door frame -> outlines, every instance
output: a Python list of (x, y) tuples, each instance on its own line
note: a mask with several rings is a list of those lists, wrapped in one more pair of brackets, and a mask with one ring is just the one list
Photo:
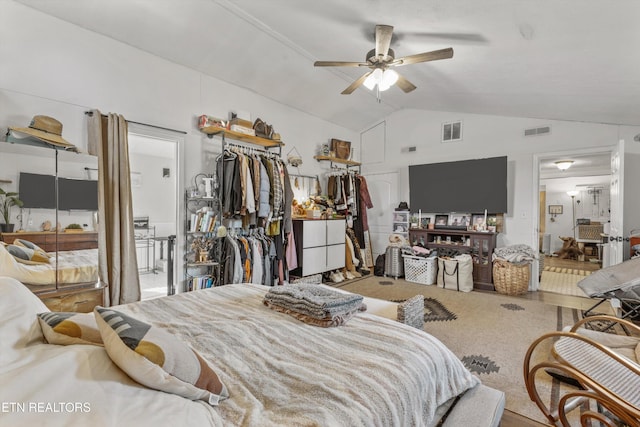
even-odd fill
[[(182, 132), (138, 123), (128, 122), (128, 133), (175, 143), (175, 162), (174, 166), (176, 183), (176, 210), (175, 214), (176, 222), (176, 236), (173, 254), (173, 283), (174, 291), (181, 290), (182, 286), (178, 286), (183, 275), (179, 274), (177, 259), (183, 259), (184, 253), (184, 228), (180, 225), (185, 223), (184, 208), (182, 210), (181, 195), (185, 194), (185, 185), (183, 177), (183, 166), (185, 139), (186, 134)], [(167, 248), (167, 254), (169, 249)]]
[[(618, 142), (607, 146), (591, 148), (577, 149), (550, 152), (536, 153), (533, 154), (533, 165), (532, 169), (533, 177), (532, 183), (534, 188), (532, 192), (533, 198), (531, 216), (533, 222), (532, 233), (532, 237), (531, 241), (536, 243), (534, 247), (537, 247), (539, 239), (540, 207), (540, 197), (539, 193), (540, 183), (540, 166), (541, 160), (560, 157), (567, 157), (594, 154), (611, 155), (618, 147)], [(532, 275), (532, 281), (533, 289), (539, 289), (539, 280), (537, 275)], [(624, 216), (624, 211), (619, 212), (619, 221), (623, 224)]]

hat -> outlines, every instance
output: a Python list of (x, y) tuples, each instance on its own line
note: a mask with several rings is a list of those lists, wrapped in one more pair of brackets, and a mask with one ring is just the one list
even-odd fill
[(36, 115), (33, 118), (28, 128), (9, 127), (9, 130), (27, 134), (34, 137), (56, 146), (71, 150), (76, 150), (75, 146), (62, 138), (62, 123), (52, 117), (41, 115)]

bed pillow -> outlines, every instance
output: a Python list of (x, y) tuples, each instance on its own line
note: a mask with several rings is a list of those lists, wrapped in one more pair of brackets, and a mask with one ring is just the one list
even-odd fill
[(38, 251), (25, 247), (15, 245), (11, 244), (5, 244), (5, 248), (14, 258), (16, 261), (26, 264), (48, 264), (50, 260), (47, 254), (43, 252)]
[(25, 286), (17, 280), (9, 277), (0, 277), (0, 313), (3, 313), (0, 317), (0, 367), (23, 356), (19, 350), (34, 343), (43, 343), (43, 334), (36, 318), (37, 313), (46, 312), (47, 308), (42, 301)]
[(103, 345), (101, 335), (97, 325), (95, 317), (93, 313), (55, 312), (38, 313), (38, 319), (45, 338), (49, 344), (67, 345), (80, 344)]
[(14, 245), (27, 248), (39, 253), (39, 254), (48, 258), (51, 258), (51, 255), (47, 254), (47, 252), (34, 243), (27, 240), (23, 239), (16, 238), (13, 243)]
[(112, 361), (132, 378), (147, 387), (179, 395), (194, 400), (205, 400), (212, 406), (229, 397), (227, 389), (216, 373), (197, 352), (168, 332), (136, 319), (128, 315), (111, 309), (97, 306), (94, 310), (95, 315), (105, 348)]

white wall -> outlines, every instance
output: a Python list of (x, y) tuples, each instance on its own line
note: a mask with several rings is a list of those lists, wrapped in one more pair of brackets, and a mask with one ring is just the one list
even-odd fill
[[(560, 152), (614, 146), (620, 138), (626, 140), (625, 150), (626, 170), (640, 167), (637, 156), (628, 155), (640, 152), (640, 144), (633, 141), (633, 136), (640, 132), (640, 127), (621, 126), (591, 123), (558, 121), (416, 110), (403, 110), (389, 116), (386, 120), (386, 137), (384, 163), (363, 165), (363, 173), (371, 173), (379, 169), (400, 171), (400, 200), (409, 200), (408, 165), (500, 156), (508, 156), (508, 211), (505, 217), (504, 232), (498, 238), (498, 245), (522, 243), (537, 247), (537, 224), (534, 220), (533, 215), (538, 183), (533, 183), (533, 170), (534, 154)], [(462, 120), (463, 124), (463, 141), (441, 144), (441, 123)], [(625, 189), (625, 205), (639, 206), (640, 202), (632, 183), (627, 181)], [(523, 137), (525, 128), (551, 126), (551, 134), (530, 137)], [(482, 177), (470, 176), (469, 180), (476, 185), (482, 182)], [(406, 147), (417, 147), (415, 152), (407, 152)], [(367, 150), (366, 145), (359, 150)]]

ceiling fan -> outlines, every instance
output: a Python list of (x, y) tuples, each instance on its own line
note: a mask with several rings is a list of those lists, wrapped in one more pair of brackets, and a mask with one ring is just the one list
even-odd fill
[(372, 69), (356, 80), (341, 93), (345, 95), (350, 94), (362, 85), (372, 90), (377, 86), (378, 92), (386, 90), (395, 84), (406, 93), (413, 91), (417, 87), (392, 69), (394, 67), (436, 60), (453, 58), (453, 49), (449, 48), (416, 54), (395, 59), (394, 51), (390, 47), (393, 31), (393, 26), (385, 25), (375, 25), (375, 48), (367, 53), (365, 62), (323, 61), (316, 61), (313, 66), (320, 67), (330, 67), (334, 66), (349, 67), (367, 67)]

